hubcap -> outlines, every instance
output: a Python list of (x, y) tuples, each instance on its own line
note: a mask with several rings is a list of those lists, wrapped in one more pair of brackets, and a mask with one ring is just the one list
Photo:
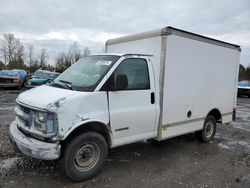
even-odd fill
[(75, 155), (75, 159), (74, 163), (76, 168), (81, 171), (85, 171), (89, 170), (95, 166), (99, 159), (100, 155), (100, 151), (98, 146), (94, 143), (87, 143), (80, 147), (79, 149), (76, 153)]
[(214, 125), (212, 121), (208, 121), (205, 126), (205, 136), (207, 137), (211, 137), (214, 131)]

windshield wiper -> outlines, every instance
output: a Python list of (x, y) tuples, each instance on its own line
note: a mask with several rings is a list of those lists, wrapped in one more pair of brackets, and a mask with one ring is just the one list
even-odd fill
[(68, 81), (64, 80), (59, 80), (60, 82), (65, 83), (72, 85), (72, 83)]
[(64, 80), (58, 80), (63, 83), (65, 83), (63, 84), (69, 88), (69, 89), (74, 90), (72, 86), (72, 83), (68, 81)]

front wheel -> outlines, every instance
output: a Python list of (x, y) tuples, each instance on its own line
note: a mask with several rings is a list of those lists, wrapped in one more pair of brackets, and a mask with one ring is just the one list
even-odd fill
[(197, 138), (199, 142), (206, 143), (208, 143), (213, 139), (216, 132), (216, 119), (214, 118), (215, 117), (210, 115), (205, 119), (203, 129), (200, 131), (195, 132), (196, 138)]
[(77, 182), (86, 180), (91, 178), (95, 176), (102, 168), (104, 164), (107, 157), (108, 152), (108, 148), (107, 143), (105, 139), (101, 134), (94, 132), (87, 132), (78, 136), (71, 141), (66, 147), (64, 152), (63, 161), (63, 167), (66, 175), (72, 180)]

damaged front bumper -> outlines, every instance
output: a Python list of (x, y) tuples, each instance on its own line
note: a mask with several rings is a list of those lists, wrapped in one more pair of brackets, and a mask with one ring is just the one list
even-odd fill
[(10, 126), (10, 138), (14, 145), (16, 145), (19, 150), (25, 155), (44, 160), (54, 160), (59, 158), (60, 157), (61, 149), (61, 145), (58, 143), (51, 143), (43, 142), (33, 138), (29, 137), (25, 135), (21, 132), (20, 131), (17, 126), (17, 124), (14, 120)]

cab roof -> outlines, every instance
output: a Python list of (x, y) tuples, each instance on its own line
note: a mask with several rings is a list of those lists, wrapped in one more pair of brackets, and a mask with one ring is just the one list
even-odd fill
[(154, 56), (149, 54), (145, 54), (131, 53), (99, 53), (97, 54), (92, 54), (91, 56), (103, 55), (118, 56), (122, 57), (123, 56)]

